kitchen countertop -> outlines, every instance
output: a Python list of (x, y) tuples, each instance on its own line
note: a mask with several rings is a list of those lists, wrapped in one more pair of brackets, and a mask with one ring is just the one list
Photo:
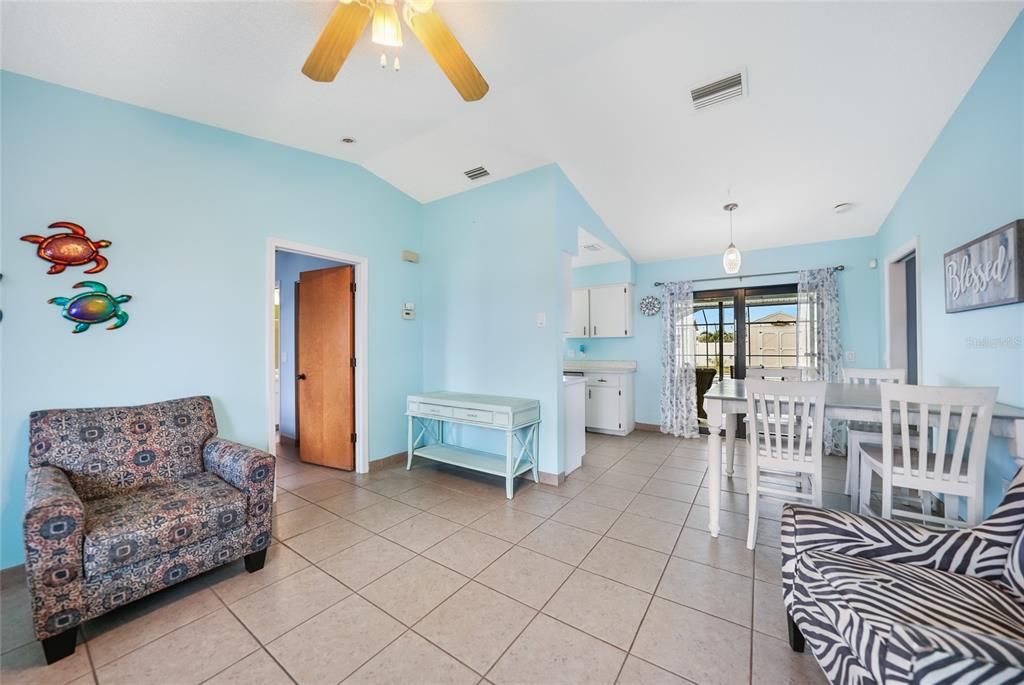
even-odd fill
[(599, 372), (632, 373), (636, 372), (636, 361), (632, 360), (588, 360), (566, 359), (563, 362), (563, 371), (582, 372)]

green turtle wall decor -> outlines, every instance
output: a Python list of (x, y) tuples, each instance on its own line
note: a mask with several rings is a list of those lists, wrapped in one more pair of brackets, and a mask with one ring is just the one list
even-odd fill
[(51, 229), (69, 229), (67, 233), (56, 234), (46, 237), (35, 235), (23, 235), (20, 240), (39, 245), (37, 253), (40, 258), (51, 263), (48, 274), (58, 274), (64, 271), (67, 266), (78, 266), (93, 262), (94, 266), (83, 273), (90, 274), (98, 273), (107, 267), (108, 260), (99, 254), (99, 250), (110, 246), (112, 242), (105, 240), (92, 241), (86, 234), (86, 230), (78, 224), (64, 221), (59, 221), (47, 226)]
[(72, 332), (77, 334), (88, 330), (91, 325), (102, 323), (115, 318), (116, 322), (106, 328), (112, 330), (125, 326), (129, 318), (128, 314), (121, 309), (120, 305), (132, 300), (131, 295), (111, 296), (107, 291), (107, 286), (97, 281), (83, 281), (75, 284), (73, 288), (90, 288), (90, 291), (79, 293), (69, 298), (63, 297), (53, 297), (48, 302), (62, 307), (62, 316), (76, 324)]

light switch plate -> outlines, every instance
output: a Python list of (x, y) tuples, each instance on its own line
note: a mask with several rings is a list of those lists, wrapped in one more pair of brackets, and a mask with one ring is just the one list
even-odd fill
[(854, 351), (847, 351), (845, 355), (846, 361), (849, 362), (856, 362), (856, 352)]
[(542, 328), (546, 326), (546, 314), (542, 312), (537, 313), (536, 322), (537, 327)]

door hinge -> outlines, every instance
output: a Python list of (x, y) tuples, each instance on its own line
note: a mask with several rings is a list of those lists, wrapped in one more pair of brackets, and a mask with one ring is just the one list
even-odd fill
[(622, 429), (622, 425), (620, 422), (618, 425), (619, 429)]
[(354, 431), (352, 434), (351, 432), (351, 441), (352, 443), (356, 443), (357, 441), (357, 435)]
[(620, 389), (618, 392), (619, 397), (620, 396), (622, 396), (622, 392)]
[(354, 293), (357, 291), (357, 286), (355, 282), (352, 282), (350, 285), (350, 291)]
[(357, 364), (357, 360), (356, 357), (352, 357), (350, 361), (351, 365), (352, 368), (356, 368)]
[(627, 288), (624, 287), (623, 292), (627, 294), (628, 294), (628, 292)]

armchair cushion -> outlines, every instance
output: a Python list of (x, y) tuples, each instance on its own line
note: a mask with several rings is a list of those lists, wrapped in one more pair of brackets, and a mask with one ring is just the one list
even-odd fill
[(1009, 683), (1024, 682), (1024, 643), (1001, 637), (952, 630), (901, 625), (894, 628), (890, 644), (885, 671), (886, 683), (898, 684), (983, 683)]
[(217, 433), (217, 425), (210, 397), (191, 397), (132, 407), (45, 410), (31, 412), (29, 433), (30, 465), (34, 467), (53, 465), (66, 472), (72, 485), (83, 501), (155, 484), (171, 482), (203, 469), (202, 452), (204, 443)]
[(84, 565), (86, 576), (91, 577), (108, 572), (116, 568), (150, 558), (243, 525), (246, 520), (246, 499), (243, 493), (213, 473), (199, 472), (170, 483), (154, 485), (85, 502), (86, 525), (87, 529), (84, 546)]
[(26, 484), (26, 511), (23, 523), (26, 554), (26, 575), (34, 601), (33, 610), (36, 636), (43, 638), (60, 633), (79, 624), (84, 619), (82, 553), (85, 519), (83, 504), (65, 474), (54, 466), (29, 469)]

